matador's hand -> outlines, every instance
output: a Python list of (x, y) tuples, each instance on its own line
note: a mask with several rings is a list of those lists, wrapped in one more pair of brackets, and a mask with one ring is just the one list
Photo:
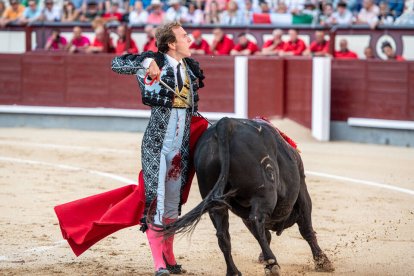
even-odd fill
[(159, 81), (160, 76), (161, 72), (158, 66), (155, 61), (154, 59), (150, 64), (149, 68), (147, 70), (148, 75), (150, 76), (152, 80)]

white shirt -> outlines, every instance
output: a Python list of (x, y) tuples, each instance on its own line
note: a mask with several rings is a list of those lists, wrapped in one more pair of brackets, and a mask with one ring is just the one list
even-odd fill
[(129, 23), (134, 24), (145, 24), (147, 21), (148, 16), (148, 12), (144, 10), (139, 13), (138, 12), (134, 10), (129, 15)]
[(43, 15), (45, 16), (46, 21), (60, 21), (61, 19), (61, 11), (59, 7), (53, 6), (51, 10), (48, 10), (46, 7), (43, 11)]
[[(167, 54), (165, 54), (167, 61), (173, 68), (174, 69), (175, 83), (177, 87), (177, 67), (179, 63), (181, 64), (180, 69), (181, 78), (182, 78), (184, 84), (186, 74), (185, 72), (184, 65), (182, 60), (178, 61), (172, 57)], [(143, 60), (142, 66), (147, 69), (149, 68), (149, 66), (153, 60), (152, 58), (147, 58)]]
[(180, 22), (181, 20), (186, 18), (188, 13), (188, 8), (184, 6), (180, 6), (179, 10), (175, 10), (173, 7), (168, 8), (167, 12), (166, 10), (165, 18), (166, 22), (172, 22), (176, 21)]

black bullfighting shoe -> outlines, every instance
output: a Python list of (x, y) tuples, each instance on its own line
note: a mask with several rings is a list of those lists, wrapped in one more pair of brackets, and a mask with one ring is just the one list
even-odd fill
[(187, 272), (186, 270), (182, 268), (182, 266), (177, 264), (175, 265), (170, 265), (167, 263), (166, 262), (167, 270), (168, 270), (170, 274), (183, 274)]

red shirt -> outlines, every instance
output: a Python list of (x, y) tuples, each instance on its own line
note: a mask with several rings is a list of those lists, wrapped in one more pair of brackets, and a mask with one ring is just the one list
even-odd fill
[(249, 42), (245, 45), (244, 46), (240, 44), (236, 44), (233, 49), (234, 50), (238, 51), (239, 52), (248, 49), (252, 52), (250, 53), (253, 54), (257, 51), (258, 51), (258, 48), (256, 44), (250, 41), (247, 41)]
[(339, 51), (335, 51), (334, 56), (335, 58), (342, 59), (354, 59), (358, 58), (357, 54), (353, 52), (348, 50), (348, 51), (343, 52)]
[(312, 53), (319, 52), (329, 53), (329, 42), (324, 40), (322, 43), (317, 43), (319, 42), (314, 41), (311, 43), (309, 48)]
[(153, 38), (152, 39), (146, 42), (143, 49), (144, 53), (146, 51), (150, 51), (157, 52), (158, 50), (157, 46), (156, 45), (156, 40), (157, 39)]
[(285, 43), (283, 50), (285, 52), (294, 52), (292, 53), (296, 56), (300, 56), (305, 51), (306, 47), (305, 43), (300, 39), (297, 39), (296, 42), (289, 41)]
[(116, 17), (118, 21), (120, 21), (121, 22), (123, 17), (122, 13), (117, 12), (115, 13), (107, 13), (103, 14), (103, 16), (101, 17), (105, 18)]
[[(280, 41), (276, 47), (275, 46), (274, 51), (283, 50), (285, 43), (286, 42)], [(272, 40), (267, 41), (263, 44), (262, 49), (265, 48), (267, 48), (271, 46), (274, 42), (273, 38)]]
[(395, 55), (395, 60), (400, 61), (405, 61), (405, 59), (401, 56), (397, 55), (396, 57)]
[(115, 49), (116, 54), (123, 54), (125, 51), (131, 54), (132, 53), (138, 53), (138, 49), (133, 39), (131, 37), (130, 42), (130, 48), (128, 49), (126, 49), (126, 41), (121, 41), (119, 38), (117, 42), (116, 51)]
[(200, 44), (196, 44), (194, 40), (190, 46), (190, 49), (200, 50), (204, 50), (205, 54), (210, 54), (210, 46), (206, 40), (202, 39), (201, 40)]
[[(218, 42), (215, 49), (217, 55), (229, 55), (234, 46), (234, 44), (233, 40), (224, 35), (221, 41)], [(214, 45), (214, 42), (213, 43)]]
[[(100, 40), (95, 37), (95, 38), (91, 46), (97, 47), (101, 47), (104, 48), (104, 44), (103, 41)], [(114, 48), (113, 46), (113, 42), (111, 38), (109, 38), (109, 42), (108, 49), (109, 52), (113, 52)]]

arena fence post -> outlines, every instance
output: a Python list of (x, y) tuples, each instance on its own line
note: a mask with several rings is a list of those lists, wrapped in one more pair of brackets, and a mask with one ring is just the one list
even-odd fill
[(316, 57), (311, 61), (313, 61), (312, 68), (312, 136), (320, 141), (329, 141), (330, 135), (330, 112), (331, 106), (330, 102), (331, 96), (331, 57)]

